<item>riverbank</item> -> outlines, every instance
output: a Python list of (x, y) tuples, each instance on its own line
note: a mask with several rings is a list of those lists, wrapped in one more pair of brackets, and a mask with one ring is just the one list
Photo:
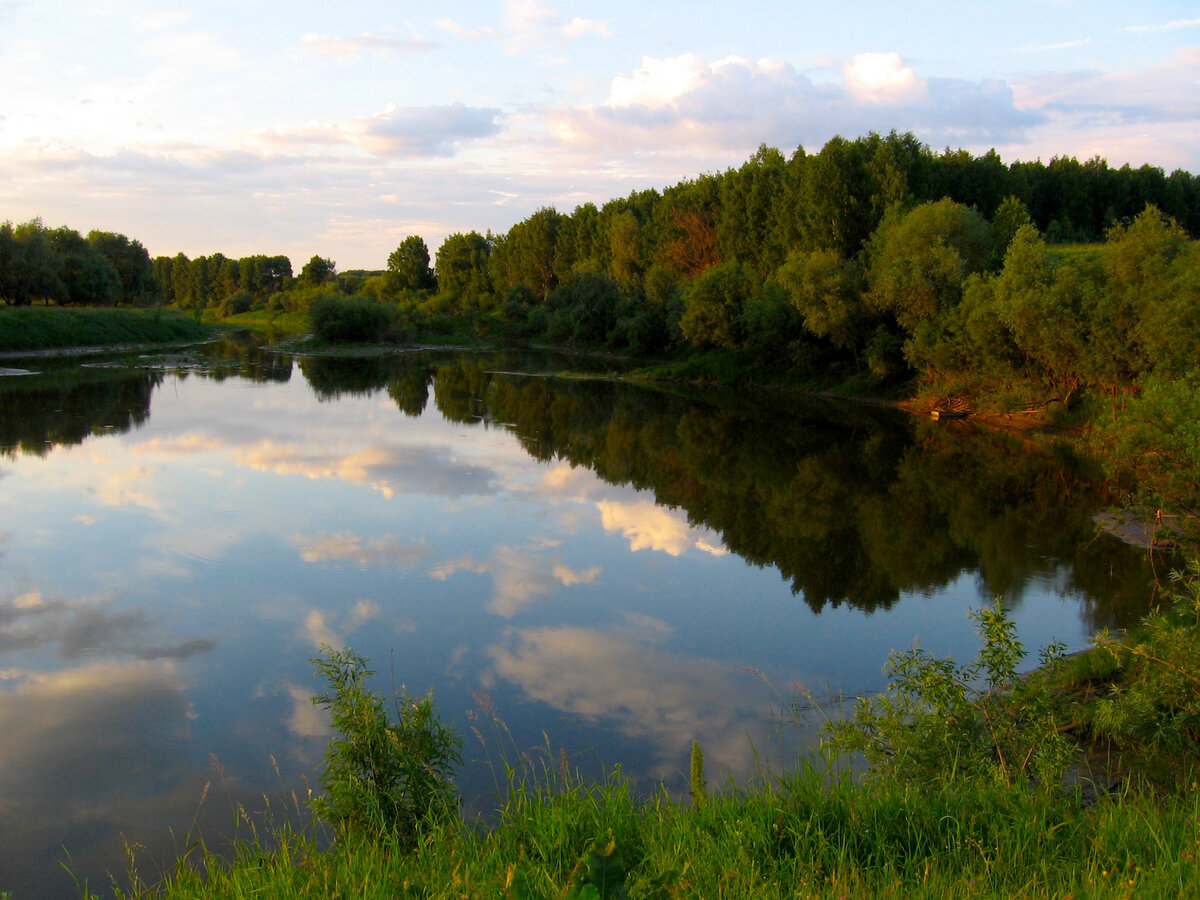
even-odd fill
[(161, 309), (25, 307), (0, 307), (0, 353), (16, 354), (49, 351), (78, 353), (94, 349), (171, 343), (208, 339), (213, 328), (178, 311)]
[[(491, 763), (502, 776), (495, 812), (484, 821), (463, 820), (446, 774), (460, 761), (457, 738), (438, 723), (430, 699), (397, 703), (399, 723), (389, 723), (383, 701), (364, 689), (365, 659), (326, 648), (318, 667), (331, 689), (317, 701), (330, 708), (339, 733), (330, 741), (321, 795), (297, 798), (262, 830), (247, 815), (226, 856), (190, 834), (188, 851), (155, 883), (130, 872), (130, 897), (157, 898), (269, 896), (588, 898), (1102, 897), (1190, 896), (1200, 881), (1200, 795), (1196, 738), (1200, 728), (1200, 561), (1175, 577), (1164, 606), (1118, 644), (1102, 633), (1094, 651), (1061, 660), (1048, 650), (1035, 673), (1016, 674), (1024, 653), (1002, 608), (975, 614), (983, 643), (977, 661), (963, 667), (913, 651), (892, 655), (888, 691), (826, 720), (824, 755), (781, 774), (763, 773), (753, 783), (708, 790), (700, 745), (693, 743), (689, 798), (636, 789), (616, 769), (602, 782), (583, 780), (553, 748)], [(849, 764), (851, 750), (860, 751), (870, 768)]]
[(1134, 789), (1091, 803), (1080, 793), (1064, 800), (1019, 790), (992, 787), (864, 788), (844, 777), (830, 783), (816, 770), (804, 770), (771, 783), (712, 797), (702, 806), (663, 795), (639, 802), (617, 774), (601, 785), (554, 777), (518, 787), (498, 808), (496, 826), (466, 824), (452, 819), (429, 824), (411, 846), (392, 835), (375, 838), (348, 835), (329, 846), (312, 829), (253, 834), (234, 845), (234, 863), (224, 862), (202, 844), (158, 885), (138, 882), (127, 896), (147, 898), (245, 897), (465, 898), (739, 898), (773, 900), (788, 898), (1105, 897), (1189, 897), (1199, 881), (1195, 796), (1158, 799)]

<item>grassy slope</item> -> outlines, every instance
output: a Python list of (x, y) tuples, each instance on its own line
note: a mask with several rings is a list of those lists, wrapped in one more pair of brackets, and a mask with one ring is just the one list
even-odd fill
[(45, 350), (50, 349), (172, 342), (203, 339), (211, 332), (208, 327), (178, 312), (165, 310), (32, 307), (12, 308), (0, 308), (0, 352)]

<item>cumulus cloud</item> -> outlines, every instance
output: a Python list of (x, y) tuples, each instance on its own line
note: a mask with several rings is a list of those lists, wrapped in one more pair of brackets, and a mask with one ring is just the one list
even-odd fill
[[(355, 601), (349, 610), (341, 613), (312, 609), (306, 614), (300, 628), (301, 636), (317, 648), (327, 646), (337, 649), (347, 646), (345, 634), (353, 633), (368, 623), (383, 619), (384, 611), (380, 604), (370, 599), (360, 599)], [(408, 619), (398, 619), (390, 622), (395, 631), (402, 632), (415, 632), (417, 627)]]
[(899, 53), (867, 53), (856, 55), (844, 66), (843, 73), (847, 89), (851, 96), (863, 102), (875, 104), (893, 104), (923, 99), (926, 93), (926, 83), (917, 78), (915, 71), (904, 63)]
[(603, 37), (610, 37), (612, 33), (607, 24), (602, 21), (583, 17), (573, 17), (563, 28), (563, 33), (569, 38), (577, 38), (589, 34), (593, 34)]
[(325, 645), (338, 650), (345, 646), (345, 639), (327, 624), (325, 614), (318, 610), (310, 610), (306, 615), (303, 623), (302, 632), (309, 642), (318, 649)]
[(727, 552), (712, 533), (693, 528), (674, 514), (647, 499), (632, 503), (624, 503), (616, 501), (601, 501), (597, 503), (605, 532), (619, 532), (630, 541), (630, 549), (634, 552), (645, 549), (660, 551), (672, 556), (680, 556), (694, 548), (711, 555), (723, 555)]
[(48, 674), (25, 672), (9, 678), (0, 694), (0, 732), (3, 736), (4, 790), (0, 799), (0, 810), (22, 793), (46, 791), (52, 784), (59, 797), (77, 795), (99, 805), (115, 791), (152, 788), (151, 780), (185, 759), (184, 744), (188, 733), (187, 703), (176, 671), (170, 663), (100, 663)]
[(606, 23), (600, 20), (581, 17), (574, 17), (568, 20), (561, 12), (536, 0), (508, 0), (503, 11), (504, 30), (502, 35), (506, 48), (512, 53), (522, 53), (556, 47), (568, 41), (591, 35), (608, 37), (612, 34)]
[(435, 22), (436, 27), (447, 33), (459, 38), (473, 42), (477, 42), (485, 38), (491, 38), (497, 35), (496, 29), (490, 27), (468, 28), (461, 25), (455, 20), (448, 18), (442, 18)]
[(483, 574), (491, 571), (491, 564), (484, 562), (479, 562), (469, 555), (456, 558), (434, 567), (430, 570), (429, 575), (433, 580), (446, 581), (455, 574), (462, 571)]
[(342, 37), (312, 33), (302, 35), (300, 39), (302, 44), (309, 53), (321, 57), (342, 60), (353, 60), (366, 53), (384, 57), (404, 57), (416, 53), (424, 53), (433, 50), (435, 45), (420, 37), (396, 38), (386, 37), (365, 32), (356, 36)]
[(677, 146), (692, 154), (738, 149), (741, 153), (763, 142), (786, 148), (799, 145), (820, 145), (835, 134), (857, 135), (869, 131), (911, 130), (935, 144), (944, 140), (994, 142), (998, 136), (1013, 139), (1043, 119), (1036, 111), (1018, 109), (1005, 83), (923, 78), (895, 52), (858, 54), (843, 65), (840, 81), (816, 83), (787, 63), (768, 59), (753, 60), (734, 56), (710, 62), (693, 53), (669, 58), (644, 57), (638, 70), (613, 77), (606, 102), (596, 107), (562, 108), (548, 112), (551, 131), (565, 147), (595, 153), (603, 150), (664, 153), (664, 148)]
[(1071, 155), (1084, 159), (1099, 155), (1113, 163), (1132, 161), (1135, 165), (1147, 162), (1167, 168), (1194, 168), (1200, 155), (1200, 135), (1195, 128), (1195, 86), (1200, 80), (1200, 46), (1179, 49), (1171, 58), (1145, 69), (1097, 70), (1032, 75), (1015, 80), (1013, 88), (1018, 107), (1037, 111), (1043, 120), (1023, 138), (1022, 143), (1000, 147), (1005, 154), (1026, 158)]
[(334, 155), (349, 150), (361, 151), (377, 158), (391, 159), (443, 158), (452, 156), (465, 143), (494, 136), (499, 132), (501, 112), (498, 108), (469, 106), (457, 101), (447, 105), (414, 107), (389, 103), (379, 113), (332, 122), (314, 122), (256, 130), (246, 138), (249, 144), (270, 153), (307, 154), (323, 151)]

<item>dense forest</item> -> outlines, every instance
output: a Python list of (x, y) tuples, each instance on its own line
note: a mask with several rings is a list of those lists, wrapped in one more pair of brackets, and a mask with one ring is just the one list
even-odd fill
[(287, 256), (149, 258), (141, 244), (111, 233), (47, 229), (40, 221), (0, 227), (0, 297), (11, 303), (162, 303), (226, 316), (257, 309), (306, 311), (318, 336), (328, 340), (420, 339), (431, 331), (470, 328), (483, 337), (609, 348), (638, 355), (734, 355), (739, 366), (803, 377), (882, 384), (917, 377), (926, 390), (1008, 410), (1041, 405), (1063, 410), (1082, 401), (1142, 427), (1121, 430), (1133, 456), (1149, 427), (1158, 452), (1200, 470), (1192, 407), (1200, 377), (1200, 177), (1151, 167), (1111, 169), (1102, 159), (1003, 163), (995, 153), (933, 152), (912, 134), (831, 139), (817, 154), (761, 147), (743, 166), (565, 213), (543, 207), (502, 234), (455, 233), (432, 255), (421, 236), (405, 237), (379, 272), (338, 273), (334, 261), (316, 255), (294, 276)]

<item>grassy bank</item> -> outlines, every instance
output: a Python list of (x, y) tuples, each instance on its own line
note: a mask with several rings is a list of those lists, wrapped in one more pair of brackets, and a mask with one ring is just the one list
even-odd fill
[(209, 327), (179, 312), (169, 310), (35, 307), (2, 307), (0, 311), (0, 352), (38, 351), (65, 348), (164, 343), (205, 339), (210, 333)]
[(225, 317), (219, 316), (215, 310), (208, 309), (203, 312), (202, 321), (217, 324), (230, 325), (257, 331), (273, 332), (283, 334), (302, 334), (311, 330), (311, 324), (307, 313), (293, 310), (270, 310), (260, 309)]
[(616, 775), (605, 784), (583, 784), (556, 777), (518, 785), (500, 808), (498, 825), (472, 827), (452, 818), (427, 823), (410, 845), (391, 833), (376, 837), (349, 834), (325, 849), (312, 833), (288, 830), (239, 842), (232, 865), (199, 851), (154, 888), (139, 882), (130, 896), (176, 898), (215, 897), (561, 898), (1032, 897), (1181, 897), (1191, 895), (1200, 879), (1197, 794), (1158, 799), (1129, 787), (1120, 795), (1089, 804), (1079, 794), (1063, 799), (1014, 788), (949, 786), (864, 788), (845, 778), (830, 783), (815, 770), (805, 770), (773, 783), (717, 796), (698, 806), (663, 796), (639, 803)]
[[(913, 650), (892, 655), (888, 690), (860, 700), (852, 715), (830, 718), (820, 763), (801, 762), (793, 772), (709, 792), (700, 745), (692, 745), (690, 798), (640, 794), (616, 771), (602, 782), (583, 780), (548, 749), (503, 766), (508, 782), (488, 822), (464, 821), (449, 775), (460, 760), (458, 738), (436, 719), (431, 698), (398, 697), (392, 722), (386, 702), (366, 689), (366, 662), (349, 651), (329, 650), (315, 662), (329, 689), (317, 702), (330, 709), (336, 734), (327, 751), (322, 793), (303, 802), (293, 797), (292, 820), (318, 824), (257, 827), (243, 814), (242, 833), (225, 855), (199, 841), (162, 878), (144, 880), (133, 872), (127, 897), (243, 897), (582, 898), (1009, 897), (1194, 897), (1200, 869), (1200, 562), (1173, 578), (1163, 605), (1121, 643), (1101, 634), (1089, 656), (1062, 659), (1049, 647), (1033, 675), (1016, 674), (1025, 654), (1002, 607), (975, 613), (982, 641), (978, 659), (963, 666)], [(855, 751), (869, 768), (848, 765)]]

